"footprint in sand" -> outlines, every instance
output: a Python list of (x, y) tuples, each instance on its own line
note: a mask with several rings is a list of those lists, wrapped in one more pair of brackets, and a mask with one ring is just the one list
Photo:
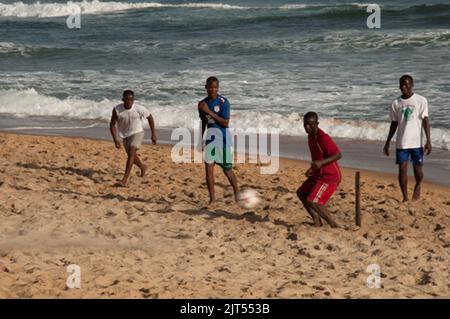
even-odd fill
[(182, 192), (184, 195), (190, 198), (195, 198), (196, 196), (196, 194), (194, 192), (188, 191), (184, 189)]
[(119, 283), (119, 279), (118, 281), (115, 277), (108, 275), (104, 275), (106, 276), (101, 276), (97, 278), (96, 278), (94, 282), (96, 286), (98, 286), (102, 288), (106, 288), (112, 286), (113, 286)]
[(178, 203), (176, 204), (170, 205), (169, 208), (175, 211), (178, 211), (187, 210), (192, 208), (191, 205), (183, 203)]
[(175, 192), (173, 192), (169, 194), (168, 197), (168, 198), (173, 200), (174, 199), (177, 197), (177, 193)]

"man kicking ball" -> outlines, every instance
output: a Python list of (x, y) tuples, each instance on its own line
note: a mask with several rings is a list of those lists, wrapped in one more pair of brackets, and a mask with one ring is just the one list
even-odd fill
[(219, 86), (219, 80), (215, 77), (208, 77), (205, 87), (208, 95), (198, 103), (199, 116), (202, 122), (202, 137), (207, 128), (205, 152), (205, 162), (206, 180), (208, 187), (210, 198), (210, 205), (215, 202), (214, 171), (215, 164), (218, 164), (222, 169), (233, 189), (236, 201), (238, 201), (238, 197), (239, 189), (236, 177), (232, 169), (232, 138), (228, 128), (230, 119), (230, 104), (226, 98), (218, 94)]
[(314, 226), (318, 227), (322, 226), (321, 217), (332, 227), (336, 228), (340, 226), (333, 220), (325, 205), (337, 188), (341, 180), (341, 173), (337, 161), (342, 158), (341, 152), (330, 136), (319, 128), (318, 115), (314, 112), (309, 112), (304, 115), (303, 121), (305, 130), (308, 135), (308, 143), (312, 159), (311, 166), (306, 173), (307, 180), (298, 188), (297, 195), (312, 218), (313, 218)]

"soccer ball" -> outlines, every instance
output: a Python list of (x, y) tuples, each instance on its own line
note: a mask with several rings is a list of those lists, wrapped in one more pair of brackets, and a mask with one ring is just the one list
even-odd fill
[(260, 197), (259, 199), (258, 194), (255, 190), (251, 189), (245, 189), (238, 194), (238, 202), (240, 206), (247, 208), (253, 208), (259, 204), (260, 202)]

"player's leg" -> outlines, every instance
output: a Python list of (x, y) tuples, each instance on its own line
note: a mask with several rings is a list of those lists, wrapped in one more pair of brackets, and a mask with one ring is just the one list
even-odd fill
[(134, 162), (135, 155), (137, 150), (135, 146), (130, 146), (127, 150), (127, 156), (128, 154), (126, 165), (124, 176), (120, 182), (121, 187), (122, 186), (126, 186), (128, 182), (128, 181)]
[(131, 143), (131, 146), (135, 146), (136, 147), (136, 151), (134, 159), (134, 164), (135, 164), (139, 167), (141, 171), (139, 176), (142, 177), (144, 176), (147, 168), (141, 161), (138, 156), (138, 150), (140, 149), (142, 142), (144, 138), (144, 132), (141, 132), (134, 135), (133, 135)]
[(414, 174), (416, 183), (414, 188), (413, 197), (412, 199), (415, 200), (419, 200), (421, 195), (421, 185), (423, 178), (423, 174), (422, 165), (413, 165), (414, 170)]
[(306, 206), (315, 212), (328, 223), (331, 227), (335, 228), (340, 227), (333, 219), (330, 214), (325, 205), (331, 197), (337, 188), (338, 183), (333, 183), (325, 182), (318, 180), (313, 187), (306, 200)]
[(407, 186), (408, 182), (407, 173), (408, 163), (406, 162), (402, 162), (404, 163), (399, 164), (399, 173), (398, 177), (399, 183), (403, 197), (403, 202), (407, 202), (408, 200), (408, 190)]
[(399, 166), (399, 168), (398, 179), (401, 190), (403, 197), (403, 202), (407, 202), (408, 200), (408, 190), (407, 186), (408, 182), (407, 173), (408, 166), (409, 154), (408, 150), (397, 149), (396, 154), (396, 162)]
[(309, 195), (308, 188), (312, 190), (311, 182), (310, 180), (306, 180), (298, 189), (296, 193), (299, 199), (302, 203), (304, 207), (312, 218), (313, 219), (313, 223), (315, 227), (319, 227), (323, 225), (319, 215), (309, 206), (308, 207), (307, 201), (308, 193)]
[(141, 171), (139, 176), (142, 177), (145, 175), (147, 168), (148, 167), (144, 164), (142, 162), (138, 156), (137, 151), (135, 154), (134, 160), (134, 164), (135, 164), (139, 167)]
[(416, 148), (411, 151), (411, 160), (413, 164), (413, 167), (415, 179), (415, 184), (413, 196), (413, 200), (419, 200), (421, 195), (421, 185), (424, 176), (422, 168), (423, 166), (423, 159), (424, 155), (423, 148)]
[(223, 171), (227, 178), (233, 189), (234, 194), (236, 203), (238, 201), (239, 187), (237, 181), (237, 179), (232, 169), (228, 169), (228, 170), (223, 169)]
[(315, 211), (333, 228), (339, 228), (339, 226), (334, 220), (331, 216), (331, 215), (325, 206), (320, 204), (309, 201), (308, 200), (307, 205)]
[(308, 194), (302, 193), (301, 192), (298, 196), (299, 198), (302, 202), (304, 207), (312, 218), (313, 220), (313, 224), (315, 227), (319, 227), (323, 226), (322, 220), (321, 219), (319, 215), (313, 208), (309, 206), (307, 202), (307, 198)]
[(232, 148), (230, 147), (224, 147), (220, 153), (220, 149), (216, 154), (216, 163), (221, 166), (221, 167), (231, 186), (232, 186), (236, 202), (238, 201), (238, 197), (239, 189), (237, 179), (232, 169)]
[(215, 188), (214, 169), (214, 163), (205, 163), (206, 180), (208, 188), (210, 199), (209, 205), (215, 202)]
[(205, 146), (204, 152), (205, 170), (206, 181), (208, 188), (210, 199), (209, 205), (210, 204), (214, 203), (216, 199), (215, 196), (215, 180), (214, 176), (215, 156), (215, 147), (214, 143), (210, 143)]

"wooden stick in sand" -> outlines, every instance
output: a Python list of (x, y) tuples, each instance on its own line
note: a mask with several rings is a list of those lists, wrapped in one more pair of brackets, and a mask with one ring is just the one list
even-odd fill
[(361, 219), (360, 200), (360, 173), (358, 170), (355, 174), (355, 222), (357, 226), (361, 227)]

